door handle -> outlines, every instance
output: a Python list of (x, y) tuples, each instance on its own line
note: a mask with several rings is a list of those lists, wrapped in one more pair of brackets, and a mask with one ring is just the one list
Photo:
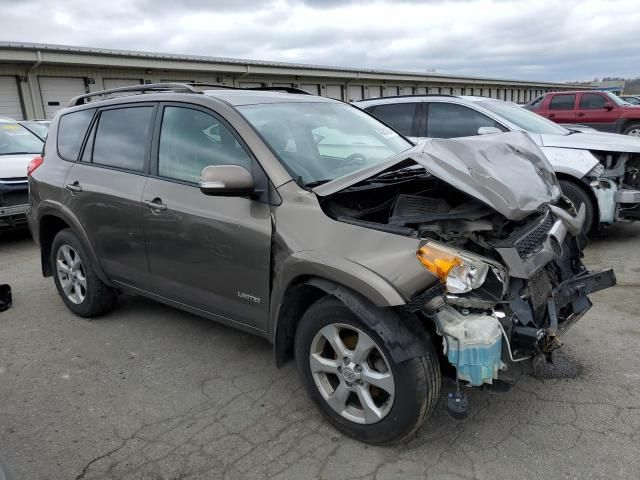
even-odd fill
[(586, 115), (583, 113), (577, 113), (577, 117), (583, 117)]
[(549, 118), (554, 118), (555, 116), (555, 114), (549, 114)]
[(76, 194), (82, 192), (82, 188), (77, 180), (72, 184), (67, 184), (66, 183), (65, 188), (73, 194)]
[(154, 198), (153, 200), (149, 201), (145, 201), (144, 204), (149, 208), (153, 210), (159, 211), (163, 211), (167, 210), (167, 205), (163, 204), (161, 199), (159, 198)]

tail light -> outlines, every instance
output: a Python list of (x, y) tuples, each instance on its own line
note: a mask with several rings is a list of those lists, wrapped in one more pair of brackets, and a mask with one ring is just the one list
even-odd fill
[(27, 169), (27, 176), (31, 176), (32, 173), (44, 162), (44, 158), (41, 156), (37, 156), (32, 159), (29, 163)]

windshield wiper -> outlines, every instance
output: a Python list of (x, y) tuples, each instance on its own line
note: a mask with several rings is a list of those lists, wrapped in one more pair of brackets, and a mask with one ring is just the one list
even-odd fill
[(314, 188), (330, 181), (332, 180), (330, 179), (326, 179), (322, 180), (317, 180), (310, 182), (304, 184), (304, 186), (310, 188)]
[(409, 165), (409, 166), (379, 174), (375, 178), (379, 179), (392, 178), (397, 178), (410, 176), (414, 176), (427, 173), (426, 169), (419, 165)]

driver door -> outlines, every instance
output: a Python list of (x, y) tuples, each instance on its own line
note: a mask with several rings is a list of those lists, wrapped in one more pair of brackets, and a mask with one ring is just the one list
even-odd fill
[(166, 104), (161, 107), (161, 124), (157, 126), (152, 157), (152, 174), (145, 186), (143, 194), (143, 220), (149, 265), (154, 293), (175, 302), (263, 331), (267, 329), (269, 294), (271, 235), (272, 224), (269, 204), (256, 198), (233, 196), (213, 196), (202, 194), (198, 185), (202, 170), (208, 165), (240, 165), (251, 171), (257, 185), (266, 182), (266, 177), (244, 145), (239, 142), (230, 126), (210, 110), (185, 104)]

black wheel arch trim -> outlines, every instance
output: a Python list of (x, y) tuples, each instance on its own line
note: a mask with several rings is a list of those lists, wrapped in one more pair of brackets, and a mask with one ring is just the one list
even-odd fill
[[(428, 354), (435, 354), (434, 347), (430, 334), (418, 316), (400, 308), (376, 306), (360, 294), (346, 287), (329, 280), (317, 277), (310, 277), (297, 285), (311, 287), (325, 293), (321, 296), (330, 295), (336, 297), (366, 325), (378, 334), (383, 341), (394, 362), (399, 363)], [(291, 325), (280, 325), (281, 318), (277, 320), (273, 340), (277, 367), (281, 366), (292, 357), (289, 343), (295, 330), (291, 330)], [(295, 328), (300, 318), (291, 318), (288, 323), (292, 321)]]
[(57, 217), (68, 225), (71, 230), (76, 234), (90, 257), (88, 261), (98, 277), (107, 285), (114, 286), (104, 272), (98, 260), (94, 250), (80, 222), (67, 207), (60, 203), (49, 200), (45, 200), (38, 208), (37, 220), (38, 230), (38, 242), (40, 246), (41, 254), (42, 270), (44, 276), (50, 276), (48, 264), (50, 260), (48, 255), (46, 255), (41, 240), (43, 232), (41, 226), (43, 218), (47, 216)]

